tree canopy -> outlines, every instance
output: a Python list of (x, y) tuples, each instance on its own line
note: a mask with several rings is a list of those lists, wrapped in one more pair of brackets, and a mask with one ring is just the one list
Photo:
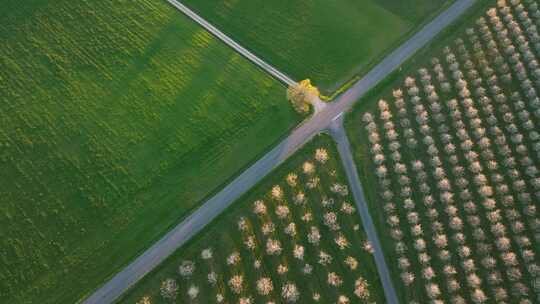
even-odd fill
[(309, 110), (309, 106), (315, 99), (319, 97), (319, 91), (316, 87), (312, 85), (310, 79), (306, 79), (295, 84), (290, 86), (287, 90), (287, 98), (292, 104), (295, 110), (300, 113), (307, 113)]

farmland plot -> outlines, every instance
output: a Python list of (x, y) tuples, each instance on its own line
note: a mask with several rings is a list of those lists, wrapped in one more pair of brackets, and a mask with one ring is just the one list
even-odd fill
[(176, 223), (202, 200), (286, 133), (299, 119), (285, 99), (285, 88), (162, 1), (9, 1), (0, 3), (0, 202), (0, 298), (2, 303), (72, 303), (97, 286)]
[(540, 36), (536, 28), (540, 25), (540, 12), (535, 1), (499, 1), (482, 16), (472, 21), (465, 30), (455, 33), (449, 45), (434, 53), (426, 66), (409, 73), (400, 86), (386, 89), (374, 109), (356, 115), (350, 125), (357, 149), (356, 154), (365, 184), (373, 186), (377, 192), (369, 191), (371, 209), (383, 239), (383, 246), (403, 303), (426, 303), (432, 301), (443, 301), (447, 303), (536, 303), (540, 296), (540, 220), (537, 209), (540, 198), (540, 100), (537, 95), (540, 85)]
[(384, 303), (384, 298), (373, 258), (346, 182), (334, 143), (326, 134), (316, 138), (236, 203), (209, 227), (130, 291), (121, 302), (130, 303), (297, 303)]
[(247, 48), (296, 80), (309, 78), (327, 95), (338, 89), (354, 76), (366, 72), (370, 66), (436, 12), (443, 6), (452, 1), (432, 0), (357, 0), (353, 1), (347, 0), (326, 1), (320, 0), (282, 1), (245, 0), (233, 1), (211, 0), (183, 0), (182, 2)]

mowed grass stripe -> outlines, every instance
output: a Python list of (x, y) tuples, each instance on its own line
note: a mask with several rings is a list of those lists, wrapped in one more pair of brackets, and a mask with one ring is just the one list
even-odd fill
[(0, 228), (0, 298), (13, 302), (67, 303), (75, 301), (95, 288), (148, 246), (242, 168), (261, 154), (300, 120), (285, 100), (284, 87), (162, 1), (123, 2), (63, 1), (6, 1), (0, 5), (0, 39), (3, 43), (0, 54)]

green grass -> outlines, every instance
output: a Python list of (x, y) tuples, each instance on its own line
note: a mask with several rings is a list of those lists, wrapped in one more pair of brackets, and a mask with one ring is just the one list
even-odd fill
[[(396, 72), (392, 74), (363, 98), (347, 116), (346, 127), (360, 175), (371, 214), (380, 236), (387, 263), (391, 271), (399, 298), (402, 303), (406, 303), (411, 300), (415, 300), (420, 303), (429, 302), (421, 283), (415, 283), (411, 287), (405, 288), (399, 277), (400, 270), (397, 266), (397, 255), (394, 249), (395, 242), (390, 235), (390, 227), (386, 221), (386, 215), (383, 209), (384, 200), (380, 196), (380, 188), (375, 173), (375, 166), (372, 161), (369, 149), (370, 144), (367, 138), (367, 132), (364, 128), (365, 124), (361, 121), (364, 113), (372, 113), (377, 117), (377, 103), (381, 98), (388, 101), (392, 109), (394, 109), (393, 103), (392, 90), (403, 87), (404, 78), (410, 75), (417, 76), (417, 70), (422, 67), (430, 68), (430, 58), (439, 57), (443, 63), (445, 58), (441, 54), (443, 46), (454, 46), (454, 40), (459, 37), (465, 38), (464, 29), (472, 27), (479, 16), (485, 14), (487, 8), (494, 6), (495, 1), (480, 1), (454, 25), (450, 27), (408, 61)], [(403, 153), (404, 163), (408, 163), (414, 159), (421, 159), (427, 164), (429, 157), (426, 152), (412, 149)], [(472, 228), (465, 222), (465, 232), (468, 236), (469, 246), (474, 247), (474, 240), (470, 235)], [(405, 235), (405, 242), (409, 244), (412, 239), (407, 232), (407, 222), (402, 219)], [(445, 104), (446, 100), (456, 97), (454, 92), (448, 95), (441, 95), (441, 104)], [(519, 90), (517, 83), (513, 83), (509, 88), (505, 87), (505, 93), (515, 90)], [(485, 271), (479, 266), (479, 275), (486, 285)], [(538, 244), (534, 242), (534, 237), (529, 237), (533, 242), (533, 249), (538, 255)], [(491, 301), (494, 297), (490, 292), (489, 288), (483, 288)], [(445, 279), (439, 281), (444, 298)], [(446, 216), (444, 208), (438, 207), (440, 215)], [(525, 284), (529, 284), (528, 274), (524, 271)], [(396, 194), (396, 205), (401, 206), (402, 202)], [(450, 246), (453, 255), (457, 255), (456, 247)], [(534, 231), (525, 231), (525, 235), (534, 235)], [(506, 282), (502, 285), (510, 291), (510, 285)], [(451, 168), (445, 163), (446, 172), (451, 172)], [(519, 255), (520, 249), (514, 246), (514, 252)], [(469, 302), (466, 289), (462, 293)], [(505, 209), (498, 199), (498, 208)], [(421, 200), (415, 200), (418, 206), (422, 206)], [(473, 254), (475, 259), (479, 260), (478, 252)], [(412, 107), (408, 105), (409, 113), (413, 113)], [(489, 226), (485, 225), (484, 230), (489, 232)], [(438, 146), (444, 156), (443, 146)], [(413, 193), (419, 192), (413, 186)], [(434, 134), (436, 134), (436, 126), (433, 126)], [(496, 159), (500, 164), (504, 159)], [(456, 199), (457, 206), (462, 202)], [(408, 149), (406, 145), (402, 144), (404, 149)], [(534, 297), (532, 289), (530, 298)], [(480, 214), (482, 218), (482, 208), (480, 208)], [(510, 295), (512, 301), (517, 300)], [(430, 187), (435, 188), (430, 181)], [(412, 267), (418, 267), (414, 262)], [(492, 243), (494, 238), (487, 241)], [(409, 259), (414, 261), (414, 256)], [(432, 82), (437, 83), (436, 78)], [(399, 129), (401, 139), (403, 137)], [(437, 259), (433, 253), (433, 259)], [(520, 210), (519, 204), (516, 209)], [(458, 54), (454, 47), (454, 52)], [(391, 158), (387, 154), (387, 159)], [(443, 162), (447, 161), (443, 157)], [(466, 284), (461, 284), (466, 288)]]
[(300, 121), (285, 99), (285, 88), (171, 7), (164, 1), (7, 1), (0, 4), (0, 187), (0, 296), (4, 303), (73, 303), (95, 288), (158, 238), (225, 182), (260, 155)]
[[(288, 281), (296, 282), (302, 295), (297, 303), (311, 303), (311, 294), (318, 291), (321, 295), (320, 303), (334, 303), (339, 295), (344, 294), (354, 303), (364, 303), (352, 293), (355, 280), (360, 276), (368, 281), (371, 295), (369, 302), (384, 303), (384, 296), (373, 258), (363, 247), (366, 237), (361, 227), (356, 231), (353, 226), (360, 225), (360, 218), (356, 212), (348, 215), (339, 211), (342, 202), (353, 202), (350, 194), (342, 196), (330, 191), (330, 186), (335, 183), (348, 184), (333, 142), (329, 135), (320, 135), (309, 143), (250, 191), (188, 243), (141, 281), (124, 296), (120, 303), (134, 303), (147, 295), (153, 303), (165, 303), (164, 299), (160, 296), (160, 283), (167, 278), (174, 278), (180, 286), (176, 303), (190, 303), (187, 293), (188, 288), (193, 285), (199, 287), (200, 293), (194, 303), (213, 303), (218, 292), (225, 294), (225, 303), (237, 303), (239, 297), (252, 297), (252, 303), (265, 303), (271, 299), (278, 303), (283, 302), (280, 296), (281, 285)], [(322, 215), (330, 210), (335, 211), (343, 233), (352, 245), (341, 251), (333, 241), (336, 232), (332, 232), (323, 224)], [(274, 292), (268, 297), (258, 296), (254, 283), (263, 275), (273, 278)], [(311, 177), (302, 173), (302, 166), (307, 160), (317, 165), (314, 176), (320, 177), (320, 183), (315, 189), (309, 189), (304, 185)], [(233, 294), (227, 285), (230, 275), (243, 274), (246, 282), (244, 292), (237, 296)], [(268, 256), (265, 252), (266, 239), (270, 237), (281, 241), (283, 251), (280, 256)], [(177, 273), (178, 266), (185, 260), (195, 261), (197, 269), (191, 278), (183, 278)], [(320, 229), (322, 237), (321, 242), (318, 246), (308, 243), (306, 235), (310, 226), (316, 226)], [(327, 284), (327, 273), (333, 271), (338, 273), (344, 281), (340, 288), (332, 287)], [(335, 257), (333, 261), (327, 268), (317, 263), (319, 248)], [(329, 159), (325, 164), (318, 163), (313, 159), (316, 148), (323, 148), (328, 151)], [(290, 215), (284, 220), (278, 219), (274, 212), (276, 205), (287, 205), (290, 209)], [(255, 200), (263, 200), (267, 207), (267, 215), (255, 215), (252, 211)], [(237, 249), (240, 253), (243, 261), (233, 266), (227, 266), (226, 261), (229, 254)], [(303, 262), (293, 257), (292, 250), (294, 244), (302, 244), (306, 250)], [(294, 238), (284, 234), (283, 229), (289, 222), (296, 222), (298, 234)], [(250, 234), (257, 238), (257, 248), (252, 252), (244, 247), (243, 242)], [(342, 261), (348, 255), (355, 257), (359, 263), (358, 268), (352, 272)], [(273, 221), (277, 229), (267, 237), (261, 233), (262, 224)], [(270, 192), (274, 185), (279, 185), (284, 192), (284, 199), (274, 199)], [(293, 197), (300, 191), (304, 191), (308, 202), (304, 205), (293, 203)], [(207, 274), (211, 271), (215, 271), (219, 278), (216, 285), (212, 286), (207, 283)], [(286, 181), (286, 176), (290, 173), (296, 173), (298, 177), (298, 185), (290, 186)], [(201, 250), (211, 248), (214, 254), (211, 260), (203, 260), (200, 256)], [(250, 224), (244, 233), (238, 229), (237, 222), (242, 216)], [(279, 275), (275, 270), (280, 263), (288, 265), (290, 271), (285, 275)], [(309, 263), (315, 268), (310, 276), (302, 273), (303, 263)], [(321, 203), (323, 197), (332, 198), (335, 202), (333, 206), (324, 208)], [(300, 218), (307, 212), (311, 212), (314, 218), (312, 222), (304, 223)], [(259, 258), (263, 266), (259, 269), (254, 269), (253, 262)]]
[(226, 1), (210, 0), (205, 1), (187, 0), (183, 2), (241, 44), (296, 80), (308, 78), (327, 95), (337, 90), (355, 75), (365, 73), (375, 61), (380, 58), (450, 1), (436, 0), (354, 0), (338, 0), (334, 1), (312, 0), (294, 1), (230, 0)]

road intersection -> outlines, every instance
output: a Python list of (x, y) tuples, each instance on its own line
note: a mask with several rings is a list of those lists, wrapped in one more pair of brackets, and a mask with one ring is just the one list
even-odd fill
[[(370, 242), (374, 245), (376, 262), (388, 303), (398, 303), (397, 298), (372, 221), (369, 215), (349, 146), (341, 121), (344, 113), (351, 109), (362, 96), (396, 69), (417, 51), (424, 46), (446, 27), (462, 15), (477, 0), (458, 0), (386, 57), (354, 85), (335, 100), (316, 111), (314, 115), (294, 129), (291, 134), (207, 201), (133, 261), (82, 302), (88, 304), (112, 303), (143, 277), (199, 232), (223, 211), (306, 143), (314, 136), (322, 132), (329, 131), (337, 141), (343, 163)], [(176, 0), (167, 0), (174, 6), (260, 67), (284, 83), (289, 85), (295, 82), (242, 47)]]

